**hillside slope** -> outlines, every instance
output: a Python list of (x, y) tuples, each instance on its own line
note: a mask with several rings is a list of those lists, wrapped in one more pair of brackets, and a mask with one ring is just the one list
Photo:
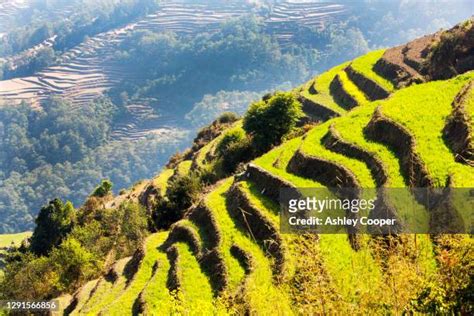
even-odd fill
[[(143, 85), (148, 78), (143, 78), (143, 73), (133, 67), (125, 67), (115, 54), (125, 39), (133, 33), (150, 31), (158, 33), (174, 33), (178, 35), (199, 35), (204, 31), (212, 33), (218, 31), (222, 23), (238, 18), (254, 14), (262, 20), (266, 32), (273, 35), (283, 49), (297, 34), (299, 26), (320, 27), (326, 22), (338, 18), (347, 11), (342, 4), (303, 2), (283, 2), (275, 4), (270, 12), (262, 12), (254, 5), (235, 2), (197, 2), (167, 1), (160, 4), (158, 10), (120, 27), (87, 38), (80, 44), (64, 52), (54, 65), (47, 67), (32, 75), (0, 81), (0, 107), (4, 104), (17, 104), (25, 100), (35, 107), (39, 107), (44, 101), (52, 96), (59, 96), (70, 100), (75, 107), (84, 106), (125, 80), (130, 84)], [(168, 113), (156, 113), (147, 100), (140, 100), (135, 104), (131, 104), (127, 109), (130, 117), (124, 123), (117, 126), (112, 134), (113, 140), (133, 140), (145, 138), (149, 134), (158, 134), (167, 139), (178, 136), (178, 130), (184, 128)], [(42, 48), (53, 46), (56, 36), (49, 39), (15, 56), (10, 56), (3, 61), (6, 64), (11, 64), (13, 69), (17, 68), (18, 60), (24, 59), (25, 55), (33, 55)]]
[[(106, 275), (74, 293), (65, 307), (66, 314), (137, 314), (156, 315), (165, 313), (206, 314), (214, 313), (269, 314), (269, 308), (281, 315), (323, 313), (401, 313), (405, 311), (433, 312), (438, 304), (449, 301), (445, 307), (449, 310), (468, 313), (473, 311), (472, 301), (448, 300), (451, 279), (446, 279), (446, 271), (458, 271), (465, 262), (465, 284), (455, 290), (457, 294), (472, 286), (473, 239), (471, 235), (400, 235), (396, 242), (377, 237), (347, 234), (325, 235), (293, 235), (280, 233), (278, 197), (280, 188), (356, 187), (363, 188), (387, 187), (474, 188), (472, 141), (474, 90), (474, 72), (463, 69), (464, 74), (453, 73), (450, 79), (433, 82), (420, 65), (427, 65), (436, 53), (431, 46), (448, 33), (429, 36), (400, 47), (373, 52), (330, 70), (295, 90), (307, 116), (306, 121), (324, 121), (314, 125), (303, 135), (287, 141), (246, 165), (245, 172), (237, 176), (224, 178), (206, 189), (198, 203), (187, 210), (185, 217), (171, 226), (169, 230), (151, 234), (133, 257), (124, 259), (111, 268), (116, 277), (111, 279)], [(175, 166), (174, 171), (168, 169), (144, 186), (143, 191), (130, 194), (152, 210), (154, 196), (166, 194), (167, 183), (176, 175), (218, 168), (215, 163), (216, 149), (223, 138), (219, 136)], [(419, 211), (424, 225), (428, 225), (437, 210), (414, 195), (409, 198)], [(132, 276), (123, 273), (123, 265), (136, 265)], [(387, 197), (396, 212), (402, 212), (393, 196)], [(435, 300), (433, 292), (442, 288), (446, 297)], [(220, 135), (241, 129), (241, 124), (237, 123)], [(468, 30), (472, 30), (472, 21), (463, 25)], [(460, 249), (465, 249), (464, 257), (459, 255)]]

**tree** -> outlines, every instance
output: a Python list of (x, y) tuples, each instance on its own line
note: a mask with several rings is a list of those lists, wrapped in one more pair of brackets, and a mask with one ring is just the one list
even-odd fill
[(109, 180), (102, 180), (101, 184), (95, 188), (92, 194), (92, 196), (97, 197), (104, 197), (111, 193), (111, 190), (113, 186), (112, 182)]
[(266, 100), (257, 101), (252, 104), (244, 118), (243, 127), (246, 132), (253, 138), (253, 142), (256, 147), (257, 151), (262, 152), (275, 145), (279, 144), (284, 136), (294, 129), (298, 121), (302, 116), (301, 104), (296, 99), (292, 93), (278, 92), (273, 96)]
[(60, 276), (59, 281), (65, 290), (74, 290), (75, 288), (100, 270), (97, 258), (95, 258), (93, 254), (85, 248), (74, 238), (68, 237), (60, 246), (52, 250), (50, 258), (51, 263), (55, 265), (55, 271), (58, 271), (58, 275)]
[(36, 227), (31, 238), (31, 244), (30, 248), (32, 252), (38, 255), (46, 255), (54, 247), (59, 245), (64, 237), (71, 231), (75, 219), (76, 213), (72, 203), (66, 202), (64, 205), (60, 199), (55, 199), (46, 206), (41, 209), (36, 220)]

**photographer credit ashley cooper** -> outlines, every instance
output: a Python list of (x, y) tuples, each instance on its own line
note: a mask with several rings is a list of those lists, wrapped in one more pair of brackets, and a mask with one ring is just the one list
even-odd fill
[(209, 315), (474, 314), (474, 142), (472, 137), (474, 114), (474, 14), (471, 1), (359, 1), (187, 1), (128, 0), (124, 1), (17, 1), (0, 1), (0, 287), (0, 315), (32, 314), (69, 315)]

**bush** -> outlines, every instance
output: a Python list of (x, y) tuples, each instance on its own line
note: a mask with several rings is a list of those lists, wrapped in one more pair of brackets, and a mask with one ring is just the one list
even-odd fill
[(173, 223), (182, 218), (185, 212), (197, 199), (202, 186), (200, 179), (197, 174), (192, 173), (191, 175), (186, 175), (178, 176), (171, 180), (168, 186), (166, 198), (159, 200), (152, 215), (156, 228), (160, 229), (167, 228)]
[(251, 142), (249, 138), (246, 137), (238, 141), (230, 143), (226, 150), (226, 153), (222, 157), (222, 166), (225, 173), (231, 173), (235, 172), (240, 163), (244, 163), (249, 161), (255, 157), (254, 151)]
[(243, 127), (246, 132), (253, 138), (253, 143), (259, 153), (267, 150), (273, 146), (279, 144), (284, 136), (293, 130), (299, 119), (303, 116), (301, 106), (292, 93), (277, 92), (276, 94), (265, 101), (259, 101), (252, 104), (244, 118)]
[(221, 124), (227, 124), (232, 123), (238, 120), (239, 118), (239, 117), (236, 113), (232, 112), (223, 112), (216, 120), (217, 122)]
[(92, 194), (93, 197), (104, 197), (110, 194), (111, 194), (111, 190), (113, 186), (112, 182), (108, 180), (102, 180), (101, 184), (97, 187), (94, 190)]
[(216, 147), (216, 151), (218, 155), (222, 160), (222, 168), (224, 172), (228, 174), (234, 172), (239, 164), (245, 162), (249, 161), (254, 156), (251, 143), (249, 139), (243, 130), (239, 129), (235, 129), (226, 133), (222, 139)]
[(235, 130), (231, 130), (224, 135), (221, 141), (217, 144), (216, 149), (217, 154), (221, 156), (224, 156), (227, 152), (228, 149), (231, 145), (239, 142), (246, 138), (246, 135), (244, 131), (240, 129), (233, 129)]

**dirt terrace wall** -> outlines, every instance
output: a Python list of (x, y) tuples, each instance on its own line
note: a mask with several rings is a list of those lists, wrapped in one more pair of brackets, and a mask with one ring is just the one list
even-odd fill
[(254, 164), (250, 163), (247, 167), (244, 177), (252, 181), (261, 191), (261, 193), (268, 197), (276, 203), (279, 203), (280, 191), (281, 188), (287, 189), (295, 193), (295, 197), (300, 195), (298, 191), (295, 186), (284, 180), (274, 175), (262, 168)]
[(318, 92), (316, 88), (315, 89), (315, 85), (316, 83), (314, 79), (309, 86), (308, 91), (311, 94), (317, 94)]
[(142, 261), (145, 256), (146, 252), (145, 251), (145, 245), (146, 239), (135, 252), (132, 257), (127, 263), (124, 269), (123, 273), (125, 276), (127, 280), (127, 286), (129, 285), (135, 276), (140, 267)]
[(453, 28), (442, 33), (439, 41), (430, 47), (430, 52), (426, 61), (424, 70), (428, 75), (431, 80), (447, 79), (474, 69), (474, 16), (471, 19), (457, 25)]
[(349, 143), (343, 140), (337, 131), (333, 124), (332, 124), (329, 129), (323, 140), (325, 147), (330, 150), (344, 155), (348, 157), (356, 159), (362, 161), (367, 165), (370, 170), (372, 175), (375, 180), (378, 187), (384, 186), (386, 184), (388, 177), (387, 172), (384, 167), (382, 162), (371, 153), (354, 144)]
[(474, 146), (472, 136), (472, 124), (471, 119), (464, 106), (467, 98), (472, 92), (474, 88), (474, 80), (464, 86), (453, 102), (453, 111), (450, 117), (448, 117), (446, 126), (443, 130), (443, 136), (447, 144), (455, 155), (456, 161), (474, 166)]
[(176, 222), (171, 228), (171, 230), (164, 244), (164, 247), (167, 248), (173, 244), (177, 242), (182, 242), (187, 243), (190, 247), (194, 255), (199, 258), (201, 256), (202, 252), (201, 242), (197, 232), (192, 229), (191, 228), (181, 224), (180, 222)]
[(177, 247), (174, 245), (167, 249), (167, 256), (170, 263), (170, 268), (168, 272), (167, 287), (170, 291), (175, 291), (179, 289), (181, 285), (180, 283), (179, 276), (179, 253)]
[(345, 91), (340, 78), (337, 74), (331, 82), (329, 87), (331, 95), (332, 95), (336, 103), (343, 108), (347, 110), (349, 110), (357, 106), (358, 106), (358, 104), (356, 100), (349, 94)]
[(385, 144), (395, 152), (400, 160), (403, 174), (411, 187), (432, 187), (433, 183), (421, 159), (416, 152), (416, 143), (414, 137), (402, 126), (396, 122), (388, 118), (383, 115), (380, 108), (377, 108), (372, 117), (369, 123), (364, 130), (368, 138), (374, 141)]
[(202, 240), (201, 255), (197, 257), (201, 267), (210, 279), (214, 292), (219, 293), (223, 291), (228, 284), (228, 272), (223, 257), (219, 251), (219, 247), (221, 243), (221, 233), (213, 213), (203, 202), (188, 214), (188, 219), (198, 226), (203, 230), (207, 240)]
[[(356, 199), (361, 195), (359, 190), (360, 186), (357, 180), (351, 171), (345, 167), (334, 162), (328, 161), (318, 157), (308, 156), (298, 150), (291, 159), (288, 165), (288, 171), (293, 173), (302, 177), (308, 178), (321, 183), (333, 191), (334, 194), (343, 198)], [(351, 245), (357, 251), (360, 247), (357, 234), (358, 227), (348, 226), (346, 227)], [(354, 218), (358, 215), (349, 211), (346, 215), (350, 218)]]
[(210, 209), (205, 205), (201, 203), (194, 209), (189, 213), (188, 218), (190, 220), (204, 231), (207, 237), (206, 239), (206, 243), (202, 246), (209, 249), (211, 249), (219, 246), (221, 242), (221, 233), (214, 215)]
[(421, 74), (425, 75), (423, 67), (430, 50), (430, 46), (436, 41), (439, 41), (440, 33), (441, 32), (430, 34), (416, 39), (408, 43), (403, 47), (402, 52), (403, 56), (403, 61), (409, 66), (414, 69)]
[(325, 121), (331, 118), (339, 116), (339, 114), (328, 108), (304, 97), (305, 96), (299, 96), (298, 99), (301, 104), (302, 104), (302, 108), (303, 112), (307, 114), (312, 118), (316, 119), (317, 120)]
[(390, 93), (380, 86), (374, 81), (357, 72), (349, 65), (345, 70), (349, 78), (367, 97), (371, 101), (377, 100), (384, 99), (388, 97)]
[(406, 86), (410, 85), (414, 83), (421, 83), (425, 80), (412, 68), (406, 64), (405, 65), (403, 52), (404, 46), (399, 46), (386, 50), (382, 57), (377, 61), (373, 68), (374, 71), (383, 77), (389, 80), (398, 88), (402, 88)]
[(336, 163), (317, 157), (309, 156), (298, 150), (291, 159), (288, 165), (288, 170), (297, 175), (317, 181), (330, 188), (359, 188), (360, 186), (352, 172), (345, 167)]
[(212, 287), (215, 294), (218, 295), (224, 291), (228, 285), (229, 281), (228, 273), (226, 265), (223, 257), (218, 248), (211, 249), (213, 250), (205, 252), (199, 261), (202, 269), (206, 275), (210, 278), (210, 282)]
[(230, 249), (231, 255), (238, 260), (247, 275), (254, 271), (255, 267), (255, 264), (253, 256), (248, 252), (246, 251), (236, 244), (233, 244)]
[(232, 217), (246, 230), (247, 230), (250, 234), (264, 250), (268, 254), (275, 260), (273, 270), (275, 276), (280, 276), (284, 273), (285, 253), (282, 237), (278, 232), (278, 228), (255, 207), (249, 199), (244, 191), (240, 187), (238, 182), (236, 182), (227, 193), (227, 207)]

